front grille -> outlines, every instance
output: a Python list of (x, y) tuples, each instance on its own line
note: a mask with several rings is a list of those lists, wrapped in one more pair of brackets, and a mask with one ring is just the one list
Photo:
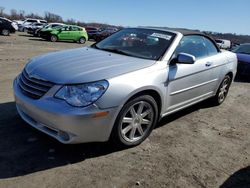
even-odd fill
[(19, 80), (18, 84), (23, 93), (28, 96), (34, 99), (38, 99), (40, 98), (49, 91), (49, 89), (53, 87), (55, 85), (51, 82), (45, 81), (38, 79), (29, 77), (29, 76), (25, 70), (24, 70), (20, 76), (19, 75)]

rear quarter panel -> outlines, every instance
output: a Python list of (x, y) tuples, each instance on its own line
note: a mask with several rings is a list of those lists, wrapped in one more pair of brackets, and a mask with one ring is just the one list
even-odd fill
[(233, 81), (236, 75), (237, 69), (237, 58), (236, 54), (225, 50), (223, 51), (222, 51), (220, 55), (221, 55), (221, 56), (226, 58), (226, 62), (224, 64), (222, 69), (221, 70), (220, 76), (219, 78), (219, 82), (217, 86), (218, 89), (219, 87), (219, 86), (225, 76), (226, 75), (230, 73), (234, 74), (232, 79)]
[(78, 39), (81, 39), (79, 38), (84, 37), (86, 40), (87, 42), (88, 38), (88, 35), (86, 31), (82, 31), (81, 30), (80, 35)]

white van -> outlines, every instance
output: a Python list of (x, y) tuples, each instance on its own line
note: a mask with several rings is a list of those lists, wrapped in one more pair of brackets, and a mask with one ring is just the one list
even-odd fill
[(25, 31), (26, 27), (27, 26), (34, 23), (47, 23), (47, 21), (46, 20), (42, 20), (38, 19), (26, 18), (28, 19), (24, 20), (23, 24), (19, 26), (19, 31)]
[(219, 48), (223, 49), (227, 49), (226, 50), (231, 48), (231, 41), (229, 40), (221, 39), (217, 39), (215, 40)]

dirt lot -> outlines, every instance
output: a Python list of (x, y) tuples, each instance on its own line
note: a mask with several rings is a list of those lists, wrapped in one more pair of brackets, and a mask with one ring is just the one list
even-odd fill
[(18, 33), (9, 37), (0, 36), (0, 187), (190, 187), (250, 187), (250, 82), (237, 81), (232, 86), (228, 97), (224, 104), (218, 107), (213, 107), (207, 101), (163, 119), (145, 142), (139, 146), (131, 149), (121, 150), (107, 143), (98, 143), (75, 145), (63, 145), (27, 125), (17, 114), (13, 100), (12, 89), (12, 82), (16, 75), (21, 71), (28, 59), (36, 55), (63, 49), (81, 47), (77, 43), (63, 42), (53, 43), (26, 36), (24, 33)]

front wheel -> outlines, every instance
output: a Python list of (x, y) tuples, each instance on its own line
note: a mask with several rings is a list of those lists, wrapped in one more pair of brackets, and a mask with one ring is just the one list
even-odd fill
[(2, 35), (7, 36), (10, 34), (10, 31), (6, 29), (3, 29), (2, 31)]
[(158, 109), (157, 104), (154, 99), (154, 98), (148, 95), (144, 95), (136, 98), (126, 103), (120, 112), (116, 120), (112, 133), (112, 141), (119, 145), (126, 146), (135, 146), (141, 143), (149, 136), (157, 122), (158, 118)]
[(51, 35), (50, 39), (52, 43), (53, 42), (56, 42), (58, 39), (56, 35)]
[(213, 99), (213, 100), (215, 104), (215, 105), (219, 105), (223, 103), (225, 100), (227, 96), (231, 83), (231, 77), (228, 75), (227, 74), (221, 83), (217, 92)]
[(84, 44), (86, 41), (85, 37), (81, 37), (79, 40), (80, 45), (81, 44)]

